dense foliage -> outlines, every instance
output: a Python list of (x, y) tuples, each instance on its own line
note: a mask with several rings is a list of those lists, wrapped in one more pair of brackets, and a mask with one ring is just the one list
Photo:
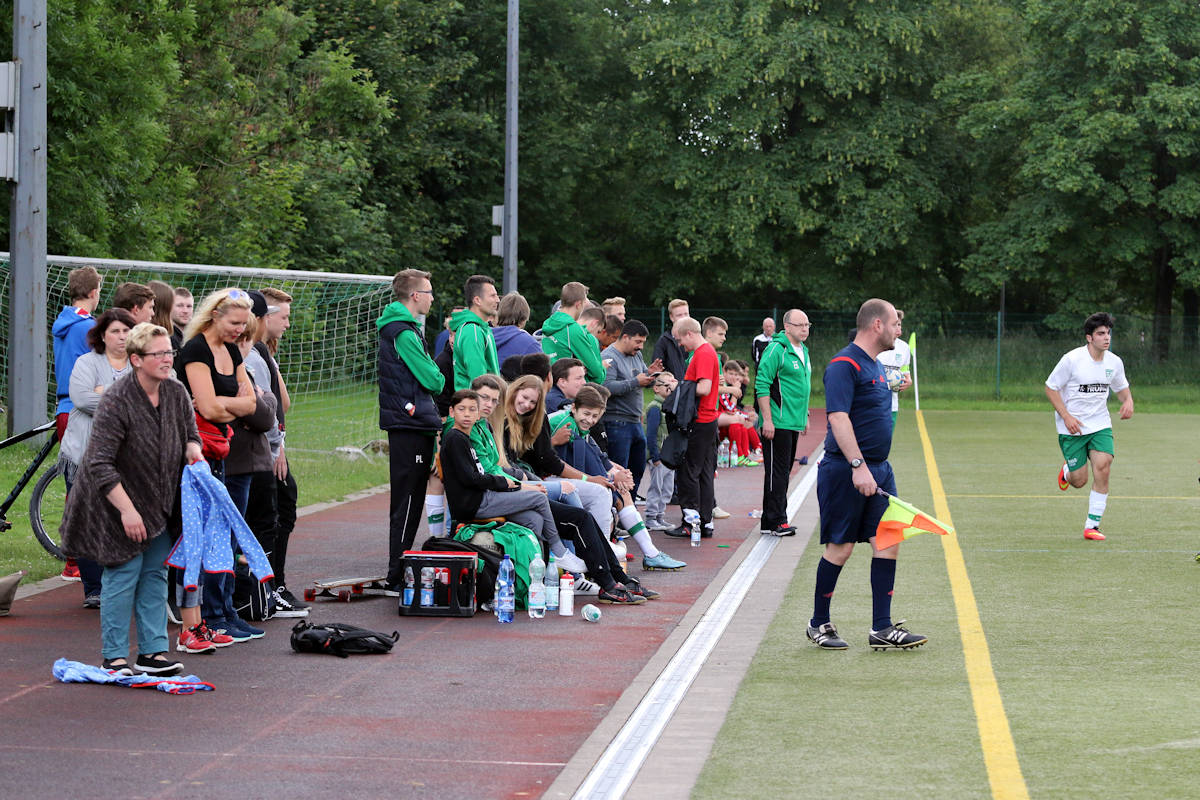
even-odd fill
[[(1003, 286), (1010, 309), (1051, 313), (1074, 323), (1080, 312), (1106, 306), (1160, 315), (1154, 344), (1166, 355), (1169, 316), (1177, 304), (1193, 327), (1200, 308), (1200, 169), (1200, 14), (1182, 0), (720, 0), (525, 0), (521, 5), (521, 288), (540, 309), (563, 280), (581, 278), (599, 294), (621, 293), (643, 304), (689, 293), (721, 305), (802, 303), (814, 307), (849, 307), (870, 293), (894, 297), (908, 307), (967, 310), (995, 307)], [(500, 272), (490, 254), (490, 206), (503, 198), (505, 4), (504, 0), (148, 0), (71, 0), (50, 5), (50, 248), (59, 253), (360, 272), (426, 267), (447, 290), (475, 271)]]

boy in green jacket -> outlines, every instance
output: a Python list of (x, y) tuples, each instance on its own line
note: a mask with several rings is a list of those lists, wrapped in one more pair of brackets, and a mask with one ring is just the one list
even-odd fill
[(569, 357), (578, 359), (584, 364), (587, 380), (594, 383), (603, 383), (606, 376), (606, 369), (601, 357), (598, 340), (578, 322), (580, 315), (588, 305), (588, 287), (578, 282), (570, 282), (562, 286), (560, 309), (545, 320), (542, 326), (542, 349), (553, 361)]
[(799, 436), (806, 431), (811, 383), (811, 364), (805, 342), (810, 330), (809, 317), (800, 309), (791, 309), (783, 315), (784, 330), (776, 334), (763, 352), (757, 370), (755, 388), (760, 415), (764, 474), (763, 505), (760, 533), (781, 536), (795, 535), (796, 529), (787, 522), (787, 493), (791, 467), (794, 461)]
[(496, 344), (488, 320), (496, 316), (500, 298), (493, 279), (485, 275), (472, 275), (465, 283), (464, 292), (467, 308), (457, 312), (451, 317), (450, 329), (455, 335), (453, 355), (454, 387), (455, 391), (469, 389), (472, 380), (481, 374), (500, 374)]

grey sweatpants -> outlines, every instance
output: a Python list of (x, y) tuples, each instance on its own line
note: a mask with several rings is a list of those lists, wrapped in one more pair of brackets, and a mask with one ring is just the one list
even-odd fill
[(539, 539), (547, 543), (551, 552), (560, 556), (567, 550), (562, 542), (551, 514), (547, 496), (540, 492), (521, 490), (502, 492), (486, 490), (483, 499), (476, 513), (476, 518), (505, 517), (509, 521), (530, 529)]
[(674, 491), (675, 479), (675, 471), (660, 463), (650, 465), (650, 481), (646, 496), (645, 517), (649, 519), (665, 519), (666, 508)]

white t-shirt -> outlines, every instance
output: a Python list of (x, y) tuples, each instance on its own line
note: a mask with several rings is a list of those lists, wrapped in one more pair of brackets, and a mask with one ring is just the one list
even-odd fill
[[(1075, 417), (1080, 424), (1080, 435), (1090, 434), (1112, 426), (1107, 404), (1110, 391), (1120, 392), (1130, 387), (1125, 375), (1122, 359), (1106, 350), (1100, 361), (1093, 360), (1086, 345), (1072, 350), (1063, 356), (1046, 381), (1047, 387), (1060, 393), (1069, 414)], [(1070, 435), (1062, 418), (1056, 411), (1055, 417), (1058, 434)]]
[[(877, 362), (883, 366), (899, 369), (906, 372), (911, 360), (911, 351), (908, 344), (902, 339), (897, 337), (894, 341), (893, 349), (881, 352), (877, 357)], [(892, 392), (892, 412), (898, 411), (899, 405), (898, 400), (899, 392)]]

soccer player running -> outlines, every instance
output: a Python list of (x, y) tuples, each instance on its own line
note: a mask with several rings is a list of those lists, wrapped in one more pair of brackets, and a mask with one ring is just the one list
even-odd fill
[(1110, 391), (1115, 391), (1122, 403), (1119, 414), (1122, 420), (1131, 419), (1134, 409), (1132, 396), (1121, 358), (1109, 352), (1114, 321), (1110, 313), (1098, 312), (1086, 318), (1083, 328), (1087, 344), (1066, 352), (1046, 381), (1046, 394), (1056, 413), (1056, 425), (1060, 447), (1066, 461), (1057, 476), (1059, 490), (1066, 491), (1069, 487), (1082, 488), (1087, 484), (1089, 461), (1093, 478), (1083, 535), (1085, 539), (1099, 541), (1106, 539), (1098, 528), (1107, 503), (1110, 469), (1115, 453), (1111, 419), (1107, 406)]
[(896, 495), (895, 477), (888, 459), (892, 437), (891, 394), (876, 357), (891, 348), (902, 327), (895, 306), (881, 299), (869, 299), (857, 311), (855, 339), (835, 355), (826, 368), (824, 380), (828, 426), (824, 456), (818, 468), (817, 491), (820, 513), (820, 539), (825, 548), (817, 569), (813, 615), (806, 636), (821, 649), (843, 650), (848, 647), (829, 618), (831, 601), (841, 570), (858, 542), (870, 542), (873, 553), (870, 574), (873, 603), (873, 623), (867, 642), (873, 649), (910, 648), (925, 644), (927, 637), (912, 633), (891, 620), (891, 605), (899, 544), (879, 551), (875, 546), (876, 528), (889, 502), (878, 490)]

